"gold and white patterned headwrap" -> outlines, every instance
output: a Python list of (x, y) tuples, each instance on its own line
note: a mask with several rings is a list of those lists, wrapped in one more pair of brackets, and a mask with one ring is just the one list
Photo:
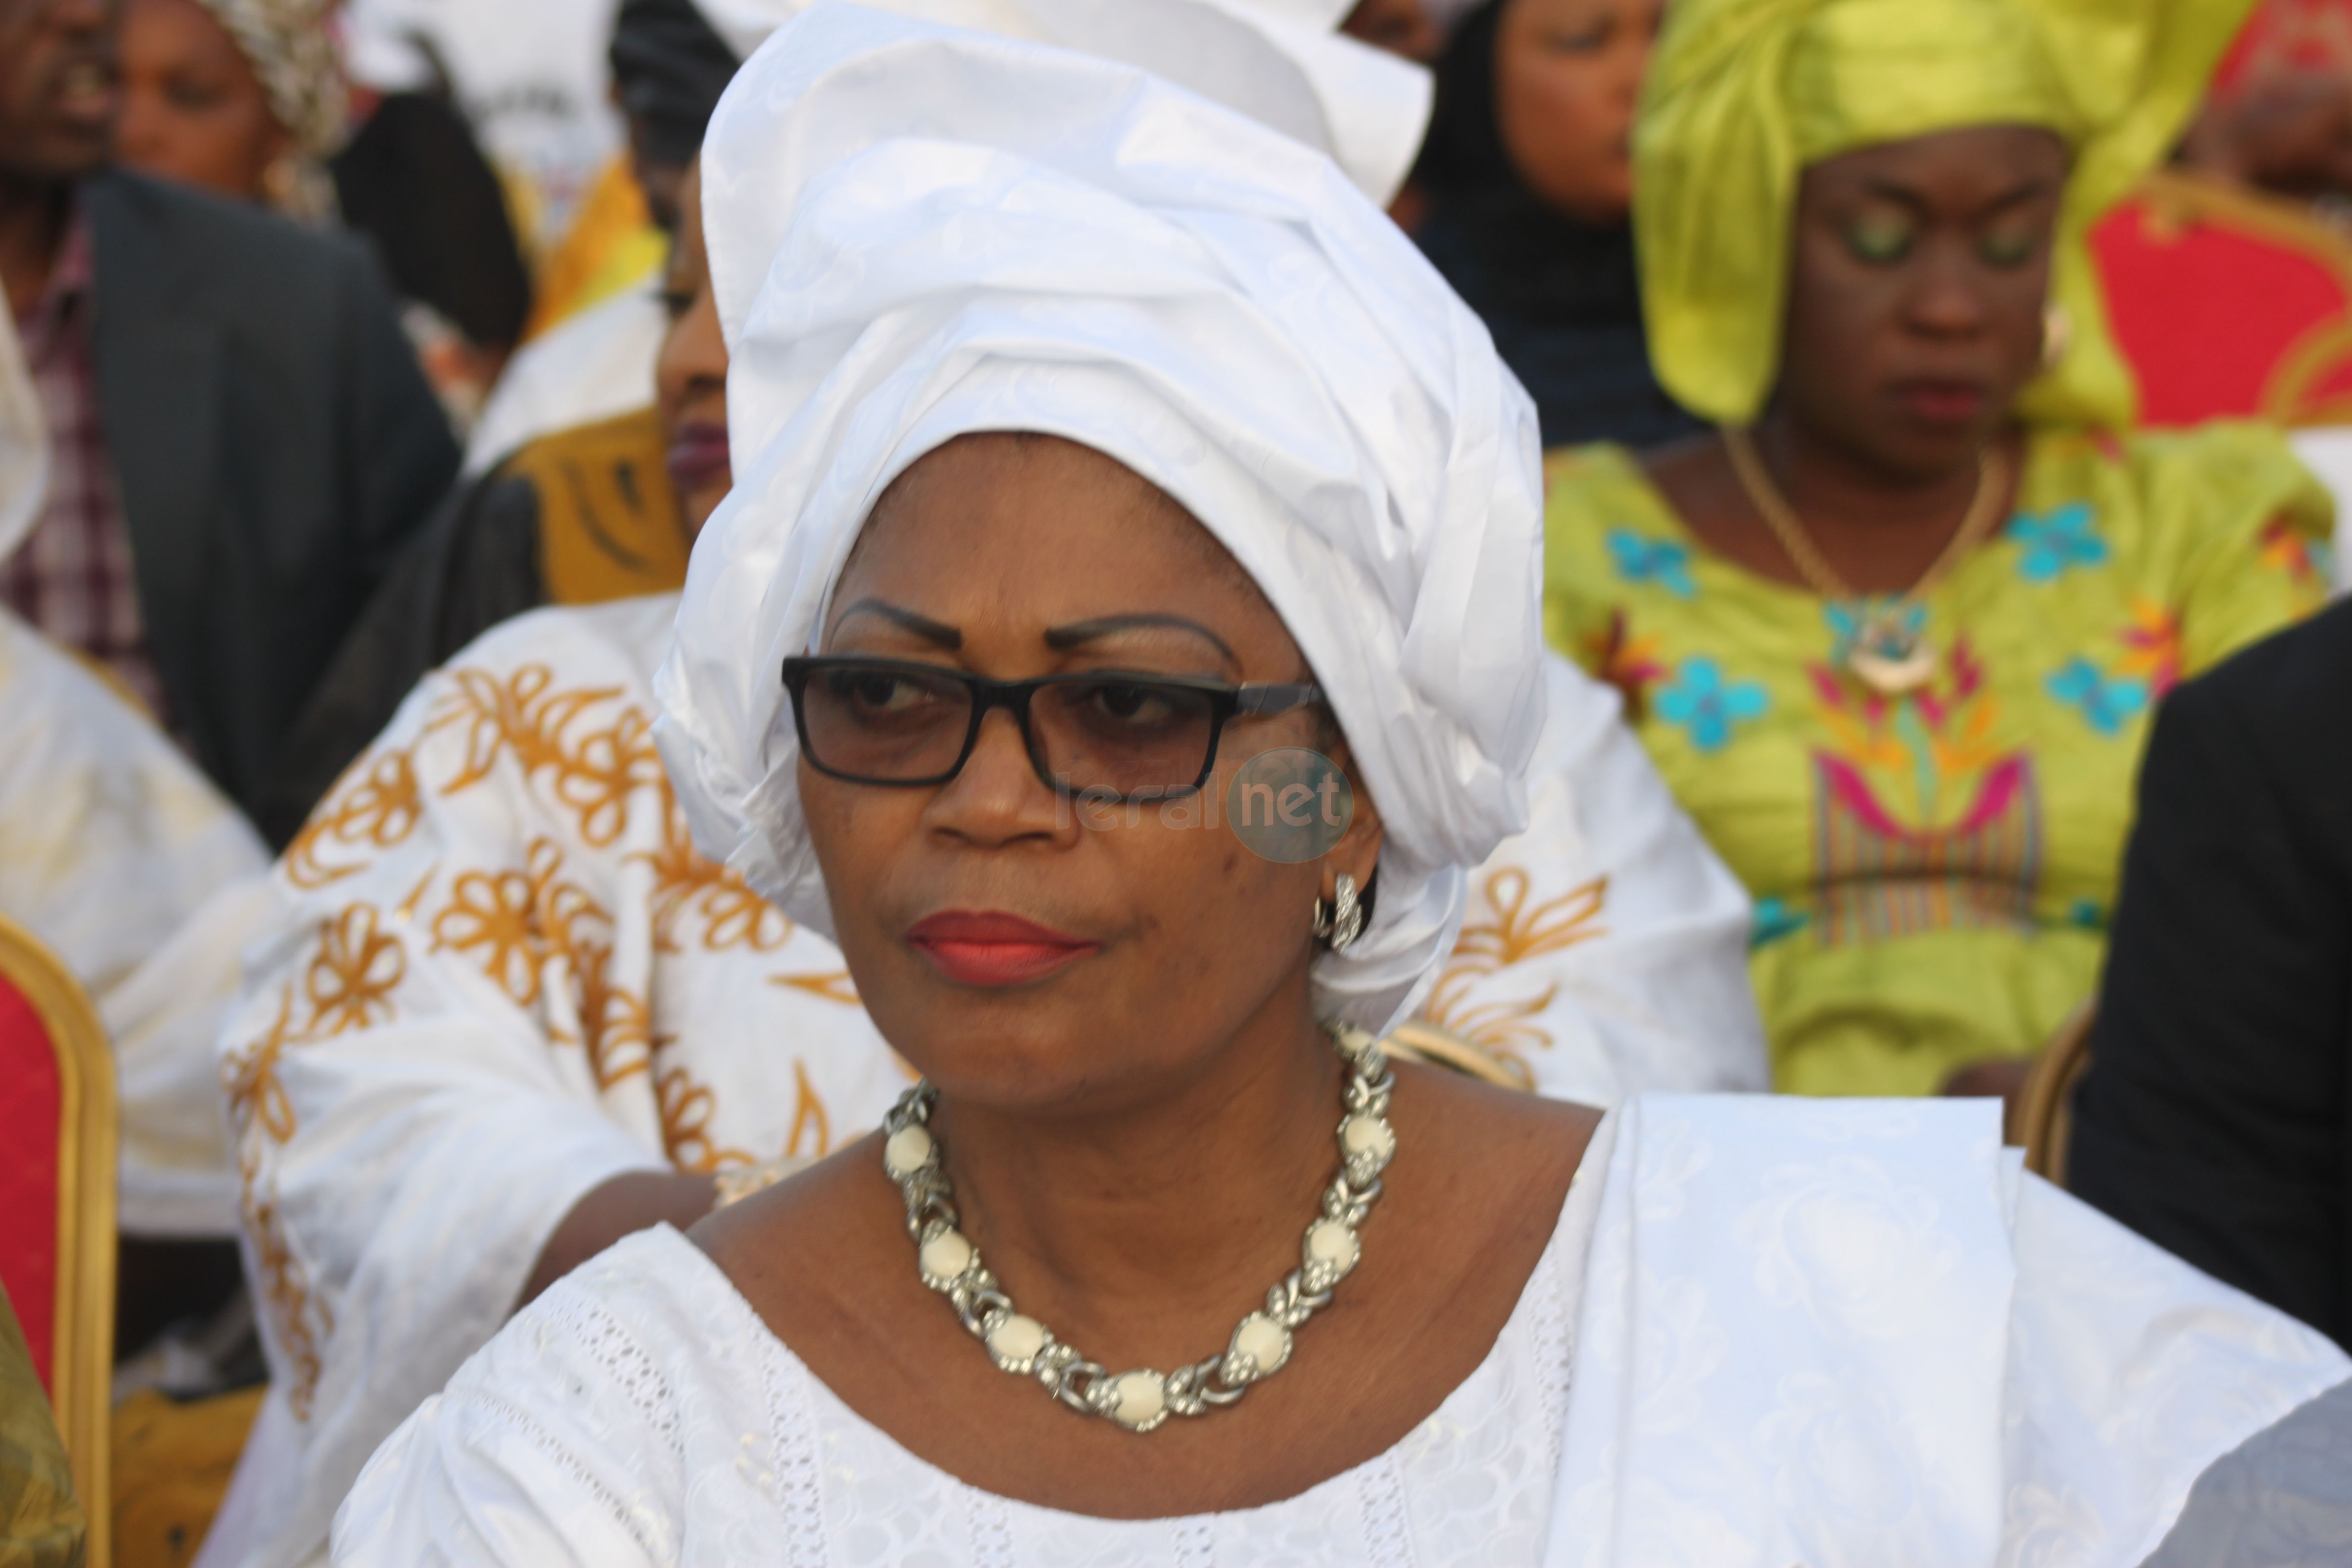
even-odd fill
[(292, 216), (318, 222), (334, 215), (332, 189), (323, 165), (342, 146), (347, 132), (348, 86), (328, 26), (332, 0), (200, 0), (228, 34), (257, 75), (273, 116), (292, 138), (290, 178), (272, 181), (272, 203)]

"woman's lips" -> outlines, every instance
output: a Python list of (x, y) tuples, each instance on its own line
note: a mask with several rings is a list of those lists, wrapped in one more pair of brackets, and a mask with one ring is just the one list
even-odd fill
[(1071, 936), (1006, 912), (944, 911), (919, 921), (908, 931), (906, 941), (951, 983), (980, 986), (1009, 986), (1035, 981), (1100, 950), (1100, 943)]
[(1989, 399), (1985, 390), (1972, 382), (1922, 379), (1899, 382), (1895, 390), (1903, 405), (1916, 417), (1931, 424), (1958, 425), (1971, 423), (1982, 414)]
[(731, 482), (730, 457), (726, 428), (722, 425), (691, 421), (674, 431), (666, 458), (673, 482), (681, 494), (691, 494), (714, 485), (724, 488)]

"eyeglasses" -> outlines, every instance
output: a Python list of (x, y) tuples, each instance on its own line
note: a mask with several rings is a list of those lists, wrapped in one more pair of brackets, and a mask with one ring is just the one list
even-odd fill
[(956, 777), (975, 750), (985, 715), (1000, 706), (1013, 715), (1038, 779), (1061, 795), (1121, 800), (1177, 797), (1199, 790), (1213, 769), (1223, 729), (1235, 716), (1273, 716), (1321, 701), (1321, 689), (1313, 684), (1232, 685), (1207, 679), (1102, 670), (1003, 682), (926, 663), (853, 657), (794, 657), (782, 665), (803, 754), (817, 771), (848, 782), (889, 786), (940, 785)]

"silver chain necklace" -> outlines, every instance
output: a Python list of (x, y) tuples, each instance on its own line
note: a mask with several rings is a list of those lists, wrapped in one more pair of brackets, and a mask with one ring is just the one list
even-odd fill
[(950, 1300), (964, 1327), (1008, 1373), (1034, 1378), (1075, 1412), (1104, 1417), (1137, 1433), (1154, 1431), (1171, 1415), (1195, 1416), (1238, 1401), (1252, 1384), (1280, 1371), (1292, 1354), (1294, 1331), (1331, 1300), (1333, 1287), (1354, 1268), (1360, 1256), (1359, 1231), (1381, 1192), (1381, 1173), (1393, 1157), (1397, 1142), (1386, 1114), (1394, 1082), (1378, 1041), (1361, 1030), (1328, 1029), (1349, 1071), (1337, 1137), (1341, 1163), (1301, 1242), (1301, 1263), (1267, 1292), (1265, 1308), (1241, 1319), (1224, 1352), (1165, 1373), (1146, 1367), (1114, 1375), (1017, 1310), (961, 1231), (940, 1143), (927, 1127), (937, 1092), (926, 1079), (905, 1092), (884, 1120), (886, 1171), (901, 1187), (921, 1279)]

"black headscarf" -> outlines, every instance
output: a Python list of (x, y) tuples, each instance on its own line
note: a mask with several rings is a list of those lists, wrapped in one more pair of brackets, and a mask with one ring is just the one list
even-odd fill
[(1438, 65), (1432, 129), (1413, 176), (1429, 199), (1428, 217), (1416, 237), (1432, 261), (1486, 322), (1499, 352), (1537, 401), (1546, 447), (1604, 439), (1647, 447), (1699, 428), (1658, 386), (1647, 357), (1631, 223), (1592, 225), (1561, 213), (1529, 188), (1513, 165), (1500, 135), (1496, 103), (1496, 54), (1501, 12), (1512, 0), (1489, 0), (1461, 23)]
[(690, 0), (622, 0), (609, 56), (625, 114), (639, 127), (642, 154), (650, 162), (679, 168), (690, 163), (698, 152), (710, 118), (740, 61)]

